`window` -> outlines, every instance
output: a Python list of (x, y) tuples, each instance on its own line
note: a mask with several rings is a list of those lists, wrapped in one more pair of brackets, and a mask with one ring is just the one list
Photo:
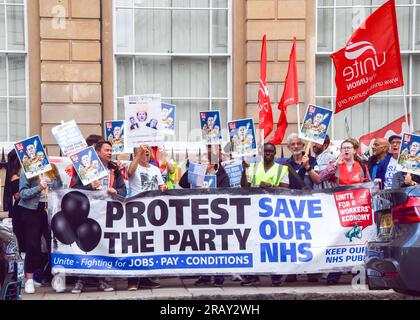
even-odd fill
[[(114, 38), (116, 107), (113, 115), (119, 119), (124, 119), (124, 95), (137, 94), (161, 94), (163, 102), (176, 104), (176, 136), (167, 139), (186, 141), (201, 141), (199, 111), (212, 110), (220, 110), (222, 124), (230, 120), (232, 100), (230, 91), (231, 83), (231, 0), (114, 0)], [(196, 133), (191, 136), (192, 129)]]
[[(316, 103), (320, 105), (334, 110), (336, 93), (335, 80), (335, 69), (330, 54), (345, 46), (346, 41), (364, 20), (375, 10), (385, 2), (385, 0), (317, 0), (317, 42), (316, 65)], [(420, 10), (420, 0), (396, 0), (397, 10), (398, 30), (407, 103), (415, 129), (420, 129)], [(338, 113), (333, 119), (330, 131), (332, 138), (338, 140), (346, 138), (345, 122), (344, 118), (347, 116), (351, 136), (358, 137), (381, 128), (405, 114), (403, 95), (403, 87), (381, 92), (370, 97), (363, 103)]]
[(0, 142), (15, 142), (24, 138), (27, 136), (27, 76), (26, 65), (27, 54), (26, 39), (26, 1), (22, 0), (0, 0)]

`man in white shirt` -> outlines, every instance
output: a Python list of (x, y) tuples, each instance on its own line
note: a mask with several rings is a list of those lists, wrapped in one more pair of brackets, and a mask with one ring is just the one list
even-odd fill
[(137, 151), (134, 159), (131, 163), (128, 170), (129, 184), (131, 191), (131, 195), (135, 195), (142, 192), (160, 189), (162, 192), (166, 191), (167, 187), (164, 182), (160, 170), (156, 167), (150, 164), (150, 157), (152, 153), (150, 146), (146, 145), (141, 145)]
[[(156, 190), (166, 191), (167, 187), (163, 180), (160, 169), (150, 164), (150, 160), (152, 153), (151, 147), (146, 144), (142, 144), (136, 151), (135, 158), (130, 164), (128, 171), (129, 183), (132, 196), (142, 192)], [(128, 290), (133, 291), (137, 290), (139, 285), (142, 288), (147, 288), (151, 289), (160, 287), (160, 283), (149, 278), (128, 278)]]
[(378, 169), (375, 180), (376, 183), (381, 182), (383, 183), (383, 188), (388, 189), (392, 188), (392, 182), (394, 174), (397, 172), (397, 162), (399, 154), (401, 142), (401, 135), (395, 135), (390, 136), (388, 140), (390, 144), (390, 152), (385, 158), (381, 165)]

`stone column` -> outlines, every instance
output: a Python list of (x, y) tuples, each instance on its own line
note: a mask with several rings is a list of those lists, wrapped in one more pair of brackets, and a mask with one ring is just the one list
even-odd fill
[[(267, 34), (267, 83), (272, 105), (275, 131), (279, 113), (277, 107), (283, 91), (284, 82), (287, 72), (290, 52), (295, 35), (297, 39), (297, 63), (299, 86), (300, 115), (303, 120), (306, 104), (310, 102), (315, 103), (310, 98), (313, 94), (312, 86), (316, 83), (307, 81), (308, 76), (314, 71), (314, 59), (307, 62), (308, 58), (315, 54), (315, 48), (312, 39), (308, 43), (307, 34), (313, 35), (315, 30), (315, 16), (311, 17), (316, 13), (307, 9), (313, 7), (312, 0), (247, 0), (247, 20), (246, 24), (247, 34), (247, 61), (246, 116), (253, 118), (258, 128), (258, 97), (261, 42), (263, 34)], [(287, 114), (289, 124), (285, 138), (292, 132), (297, 132), (297, 108), (289, 105)]]
[(59, 155), (59, 149), (50, 129), (62, 121), (66, 122), (72, 120), (76, 121), (85, 137), (91, 133), (102, 134), (102, 83), (101, 48), (101, 9), (100, 0), (39, 0), (40, 28), (41, 90), (41, 130), (43, 143), (47, 145), (49, 155)]

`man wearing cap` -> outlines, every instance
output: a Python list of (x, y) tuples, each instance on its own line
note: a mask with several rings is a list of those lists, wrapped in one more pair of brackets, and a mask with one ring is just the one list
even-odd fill
[(383, 185), (383, 189), (392, 189), (392, 182), (394, 174), (397, 172), (397, 162), (399, 154), (400, 149), (401, 141), (402, 140), (401, 135), (392, 135), (387, 139), (390, 144), (390, 152), (385, 158), (382, 163), (378, 168), (376, 176), (375, 181), (380, 181)]

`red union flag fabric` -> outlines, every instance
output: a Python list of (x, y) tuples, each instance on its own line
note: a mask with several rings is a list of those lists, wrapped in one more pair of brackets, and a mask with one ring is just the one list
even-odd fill
[(292, 48), (289, 59), (289, 64), (288, 71), (286, 76), (284, 88), (282, 96), (278, 105), (278, 108), (281, 112), (278, 121), (276, 130), (270, 142), (276, 145), (281, 144), (285, 134), (286, 129), (288, 125), (287, 114), (286, 109), (288, 105), (293, 105), (298, 104), (298, 80), (296, 58), (296, 39), (294, 36), (294, 40)]
[(259, 115), (259, 127), (260, 131), (264, 130), (264, 139), (270, 134), (273, 128), (273, 119), (271, 103), (266, 83), (266, 66), (267, 62), (266, 51), (266, 35), (264, 35), (262, 41), (261, 57), (260, 68), (260, 83), (258, 95)]
[(404, 86), (398, 35), (395, 4), (395, 0), (390, 0), (383, 5), (370, 15), (360, 27), (356, 30), (348, 41), (345, 47), (331, 55), (336, 69), (336, 76), (335, 80), (337, 89), (336, 109), (336, 113), (353, 106), (366, 100), (369, 96), (381, 91)]
[[(394, 134), (399, 134), (409, 131), (409, 125), (406, 121), (405, 115), (404, 115), (390, 123), (384, 127), (380, 129), (362, 136), (359, 138), (360, 146), (361, 146), (360, 150), (362, 154), (368, 153), (371, 145), (372, 141), (377, 138), (387, 138)], [(411, 121), (409, 113), (408, 115), (408, 121)]]

